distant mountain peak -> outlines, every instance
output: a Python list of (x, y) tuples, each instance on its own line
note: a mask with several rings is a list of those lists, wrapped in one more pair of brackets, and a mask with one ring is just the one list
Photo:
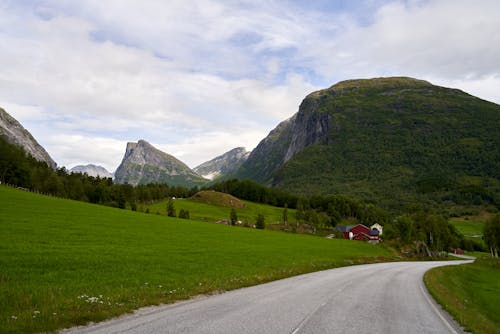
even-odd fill
[(87, 174), (88, 176), (106, 178), (113, 178), (113, 174), (106, 170), (104, 167), (92, 164), (89, 164), (85, 165), (78, 165), (74, 167), (69, 170), (72, 174), (73, 173)]
[(47, 152), (34, 138), (29, 131), (28, 131), (13, 117), (7, 113), (4, 109), (0, 108), (0, 136), (2, 136), (10, 143), (19, 147), (23, 148), (25, 152), (26, 152), (39, 161), (45, 162), (50, 168), (56, 169), (57, 165)]
[(237, 147), (209, 161), (205, 162), (198, 166), (193, 169), (193, 170), (207, 179), (212, 180), (218, 177), (225, 175), (230, 174), (236, 171), (243, 163), (248, 157), (250, 153), (243, 147)]
[(115, 173), (115, 182), (120, 183), (128, 183), (134, 185), (152, 183), (166, 183), (174, 186), (178, 185), (191, 187), (192, 186), (203, 184), (206, 180), (192, 170), (184, 163), (173, 156), (158, 149), (145, 140), (141, 139), (137, 143), (133, 142), (127, 143), (126, 150), (123, 160)]

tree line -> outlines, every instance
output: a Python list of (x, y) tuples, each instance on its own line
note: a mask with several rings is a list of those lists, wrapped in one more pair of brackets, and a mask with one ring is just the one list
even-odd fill
[(122, 208), (129, 206), (133, 209), (137, 203), (149, 203), (170, 197), (190, 197), (199, 190), (195, 188), (189, 189), (178, 186), (170, 186), (166, 184), (151, 184), (134, 186), (127, 184), (115, 184), (111, 178), (92, 177), (85, 174), (68, 172), (64, 167), (53, 171), (45, 162), (41, 162), (26, 154), (23, 149), (9, 143), (0, 136), (0, 182), (13, 185), (33, 191), (58, 197), (93, 203)]

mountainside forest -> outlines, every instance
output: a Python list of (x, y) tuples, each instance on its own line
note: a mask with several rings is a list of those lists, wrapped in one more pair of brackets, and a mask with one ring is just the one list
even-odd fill
[(430, 205), (447, 203), (451, 205), (480, 205), (500, 207), (500, 106), (480, 99), (458, 90), (436, 86), (424, 81), (408, 78), (382, 78), (365, 80), (352, 80), (339, 83), (327, 89), (312, 93), (304, 99), (297, 114), (271, 132), (252, 153), (236, 176), (247, 178), (285, 190), (304, 195), (342, 193), (357, 199), (379, 204), (388, 208), (404, 208), (415, 203)]

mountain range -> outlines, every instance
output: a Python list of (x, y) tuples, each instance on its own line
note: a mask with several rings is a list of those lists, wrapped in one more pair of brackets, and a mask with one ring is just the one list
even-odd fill
[[(240, 147), (225, 153), (192, 169), (174, 157), (157, 149), (144, 140), (128, 143), (123, 159), (115, 174), (115, 182), (132, 184), (159, 183), (189, 187), (204, 185), (212, 179), (224, 176), (250, 180), (297, 194), (305, 195), (342, 193), (357, 199), (393, 207), (407, 206), (412, 203), (448, 202), (457, 204), (470, 203), (500, 206), (500, 106), (455, 89), (437, 86), (425, 81), (404, 77), (345, 80), (325, 89), (313, 92), (305, 97), (295, 115), (283, 121), (264, 138), (251, 153)], [(55, 169), (55, 163), (46, 152), (22, 126), (0, 108), (0, 134), (9, 141), (23, 148), (37, 159), (45, 161)], [(90, 175), (90, 170), (79, 170)]]

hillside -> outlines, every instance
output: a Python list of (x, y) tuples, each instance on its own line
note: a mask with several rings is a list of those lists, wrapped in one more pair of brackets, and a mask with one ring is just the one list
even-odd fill
[(238, 177), (251, 179), (300, 194), (341, 193), (360, 199), (371, 201), (391, 207), (401, 207), (415, 202), (426, 203), (440, 203), (500, 205), (500, 106), (480, 99), (458, 90), (436, 86), (424, 81), (408, 78), (380, 78), (364, 80), (352, 80), (341, 82), (329, 88), (309, 94), (300, 105), (299, 112), (290, 119), (282, 123), (265, 138), (252, 153), (237, 173)]
[[(270, 225), (283, 221), (283, 208), (239, 199), (228, 194), (212, 191), (202, 191), (189, 198), (175, 198), (174, 203), (176, 211), (185, 210), (189, 211), (191, 220), (214, 223), (220, 221), (229, 220), (231, 208), (235, 208), (239, 220), (253, 225), (258, 214), (264, 215), (266, 223)], [(166, 214), (167, 200), (162, 200), (149, 205), (140, 205), (138, 210), (143, 211), (147, 209), (152, 213)], [(288, 209), (288, 223), (293, 224), (297, 222), (295, 209)]]
[(210, 292), (227, 290), (311, 271), (367, 261), (375, 261), (377, 257), (392, 255), (382, 247), (344, 240), (332, 240), (309, 236), (231, 227), (140, 213), (39, 195), (0, 186), (0, 200), (2, 207), (0, 218), (0, 280), (0, 333), (25, 333), (44, 332), (116, 316), (146, 305), (171, 302)]
[(153, 147), (151, 144), (143, 140), (140, 140), (136, 143), (127, 143), (126, 151), (123, 159), (120, 165), (115, 172), (115, 183), (127, 183), (133, 185), (152, 183), (166, 183), (172, 186), (178, 186), (191, 187), (205, 183), (207, 181), (192, 170), (185, 164), (174, 157)]
[(44, 162), (53, 169), (56, 169), (57, 165), (47, 152), (23, 126), (3, 109), (0, 107), (0, 137), (3, 137), (6, 141), (23, 149), (27, 153), (39, 161)]
[(217, 205), (226, 207), (243, 208), (246, 206), (242, 201), (235, 197), (229, 194), (213, 191), (201, 191), (192, 196), (191, 200), (202, 203), (213, 205)]

